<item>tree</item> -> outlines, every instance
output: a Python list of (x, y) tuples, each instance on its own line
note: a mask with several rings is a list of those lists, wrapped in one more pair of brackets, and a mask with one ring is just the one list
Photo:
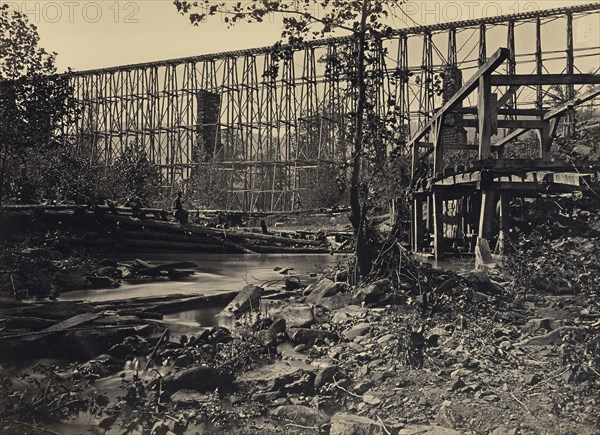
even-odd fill
[[(219, 14), (230, 27), (239, 22), (262, 22), (268, 14), (275, 13), (281, 14), (283, 18), (282, 36), (291, 47), (301, 46), (307, 38), (323, 37), (338, 32), (351, 36), (355, 49), (350, 57), (351, 64), (345, 66), (351, 72), (351, 83), (356, 89), (356, 111), (354, 115), (354, 133), (350, 163), (351, 167), (350, 192), (351, 221), (356, 241), (356, 256), (359, 275), (365, 277), (370, 271), (374, 254), (373, 247), (369, 242), (370, 231), (367, 219), (367, 207), (366, 195), (361, 194), (361, 162), (366, 150), (374, 148), (376, 144), (367, 142), (378, 135), (365, 135), (365, 124), (376, 124), (367, 105), (368, 84), (366, 80), (366, 70), (369, 63), (375, 58), (368, 55), (368, 51), (379, 48), (377, 42), (392, 30), (385, 22), (390, 10), (401, 7), (405, 0), (302, 0), (290, 2), (263, 0), (250, 0), (237, 3), (230, 7), (226, 2), (174, 0), (174, 3), (180, 13), (188, 16), (192, 25), (198, 25), (210, 17)], [(317, 8), (323, 13), (319, 16), (313, 11)]]
[(28, 22), (27, 16), (3, 3), (0, 7), (0, 202), (4, 199), (11, 183), (27, 163), (25, 158), (28, 149), (34, 148), (41, 153), (58, 146), (54, 139), (56, 131), (64, 131), (68, 125), (77, 119), (77, 105), (67, 78), (63, 76), (56, 76), (55, 53), (49, 53), (39, 46), (39, 37), (36, 27)]

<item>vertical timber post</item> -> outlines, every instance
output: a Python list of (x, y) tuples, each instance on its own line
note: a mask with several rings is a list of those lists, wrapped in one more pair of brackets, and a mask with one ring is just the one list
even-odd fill
[[(541, 30), (541, 21), (540, 17), (537, 17), (536, 22), (536, 51), (535, 55), (536, 63), (536, 74), (540, 76), (543, 72), (542, 45)], [(543, 92), (542, 85), (537, 85), (536, 90), (536, 109), (541, 110), (543, 105)]]
[[(574, 72), (574, 56), (573, 33), (573, 16), (570, 11), (567, 15), (567, 46), (566, 53), (567, 57), (566, 74), (571, 76)], [(575, 113), (573, 109), (571, 109), (567, 112), (565, 121), (566, 123), (565, 137), (570, 138), (575, 134)], [(567, 84), (566, 98), (568, 102), (574, 98), (574, 84)]]
[(443, 223), (442, 219), (443, 213), (443, 198), (441, 192), (434, 191), (432, 195), (433, 208), (434, 250), (434, 255), (436, 260), (443, 259)]
[(419, 252), (423, 244), (423, 201), (422, 197), (415, 196), (413, 200), (413, 232), (412, 230), (413, 238), (413, 252)]
[(500, 194), (500, 229), (498, 237), (498, 241), (496, 247), (497, 252), (503, 253), (505, 249), (505, 242), (509, 228), (509, 222), (510, 200), (510, 193), (507, 191), (502, 191)]

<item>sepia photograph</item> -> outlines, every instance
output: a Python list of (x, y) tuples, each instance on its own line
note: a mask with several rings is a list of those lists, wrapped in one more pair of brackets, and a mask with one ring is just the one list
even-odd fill
[(33, 435), (600, 435), (600, 1), (517, 0), (0, 0), (0, 434)]

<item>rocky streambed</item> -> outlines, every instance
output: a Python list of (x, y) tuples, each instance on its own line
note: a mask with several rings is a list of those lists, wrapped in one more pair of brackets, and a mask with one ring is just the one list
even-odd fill
[[(349, 285), (345, 269), (323, 273), (317, 282), (305, 287), (302, 279), (282, 281), (278, 288), (246, 287), (225, 312), (230, 327), (216, 325), (210, 328), (166, 322), (160, 315), (173, 309), (173, 304), (211, 302), (174, 297), (167, 300), (128, 301), (117, 304), (68, 302), (50, 302), (27, 308), (16, 302), (2, 301), (3, 319), (15, 312), (31, 323), (37, 345), (25, 344), (26, 348), (56, 349), (55, 360), (27, 365), (9, 363), (18, 350), (3, 354), (1, 423), (4, 433), (146, 433), (150, 434), (219, 433), (383, 434), (462, 433), (596, 433), (598, 426), (598, 296), (594, 291), (556, 294), (540, 288), (519, 299), (509, 291), (509, 273), (497, 265), (485, 271), (457, 273), (429, 267), (426, 263), (410, 267), (404, 280), (379, 279), (360, 286)], [(217, 301), (222, 305), (232, 302), (235, 292)], [(70, 356), (66, 349), (82, 350)]]

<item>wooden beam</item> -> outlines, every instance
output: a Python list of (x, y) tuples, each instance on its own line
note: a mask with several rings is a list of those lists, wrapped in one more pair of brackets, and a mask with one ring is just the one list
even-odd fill
[(433, 204), (434, 244), (434, 255), (436, 260), (443, 259), (443, 238), (444, 234), (442, 216), (443, 218), (443, 198), (441, 192), (434, 192), (432, 200)]
[[(447, 150), (477, 150), (479, 146), (472, 144), (444, 144), (444, 149)], [(420, 142), (418, 147), (422, 148), (433, 149), (433, 143), (429, 142)]]
[(418, 252), (423, 244), (424, 229), (423, 214), (423, 199), (416, 197), (413, 200), (413, 220), (412, 225), (413, 229), (412, 233), (413, 237), (413, 251)]
[(495, 193), (493, 189), (486, 189), (482, 191), (482, 200), (480, 217), (479, 228), (479, 237), (488, 240), (490, 240), (493, 235), (492, 233), (493, 229), (493, 224), (495, 213), (496, 206), (495, 199)]
[[(545, 121), (537, 120), (519, 120), (505, 119), (497, 120), (497, 127), (500, 128), (533, 129), (537, 129), (545, 127)], [(476, 119), (464, 119), (462, 123), (464, 127), (469, 128), (479, 128), (480, 120)]]
[[(494, 116), (493, 109), (495, 102), (492, 97), (490, 75), (484, 74), (479, 77), (478, 102), (477, 106), (478, 112), (478, 119), (475, 121), (478, 128), (479, 136), (479, 159), (481, 160), (490, 158), (491, 153), (491, 138), (493, 134), (493, 118)], [(464, 125), (467, 125), (467, 120), (463, 121)]]
[(499, 48), (477, 71), (463, 86), (460, 90), (438, 110), (429, 122), (424, 126), (412, 137), (407, 145), (410, 149), (414, 143), (419, 141), (430, 130), (434, 123), (441, 116), (447, 113), (456, 107), (470, 94), (476, 89), (479, 84), (479, 78), (485, 74), (489, 74), (500, 66), (509, 56), (509, 51), (505, 48)]
[(559, 116), (579, 105), (584, 103), (594, 98), (600, 94), (600, 87), (599, 87), (576, 97), (569, 101), (545, 113), (543, 117), (544, 120), (549, 120)]
[(497, 142), (495, 144), (496, 147), (502, 147), (509, 142), (519, 137), (523, 134), (529, 130), (525, 128), (521, 128), (512, 132)]
[(540, 85), (555, 85), (578, 84), (600, 84), (600, 75), (596, 74), (531, 74), (529, 75), (492, 75), (491, 82), (492, 86), (512, 86), (517, 85), (521, 86)]
[[(503, 108), (499, 108), (496, 112), (500, 115), (528, 116), (543, 116), (547, 111), (536, 109), (519, 109)], [(452, 111), (452, 113), (457, 113), (467, 115), (477, 115), (477, 107), (464, 107), (462, 108), (457, 108)], [(500, 104), (502, 100), (498, 100), (498, 104)]]
[[(496, 106), (496, 110), (500, 109), (503, 106), (508, 103), (512, 100), (514, 100), (514, 98), (513, 98), (520, 87), (519, 85), (513, 85), (506, 91), (502, 97), (498, 99)], [(511, 108), (507, 110), (518, 110), (511, 107)], [(511, 113), (506, 113), (509, 114)]]

